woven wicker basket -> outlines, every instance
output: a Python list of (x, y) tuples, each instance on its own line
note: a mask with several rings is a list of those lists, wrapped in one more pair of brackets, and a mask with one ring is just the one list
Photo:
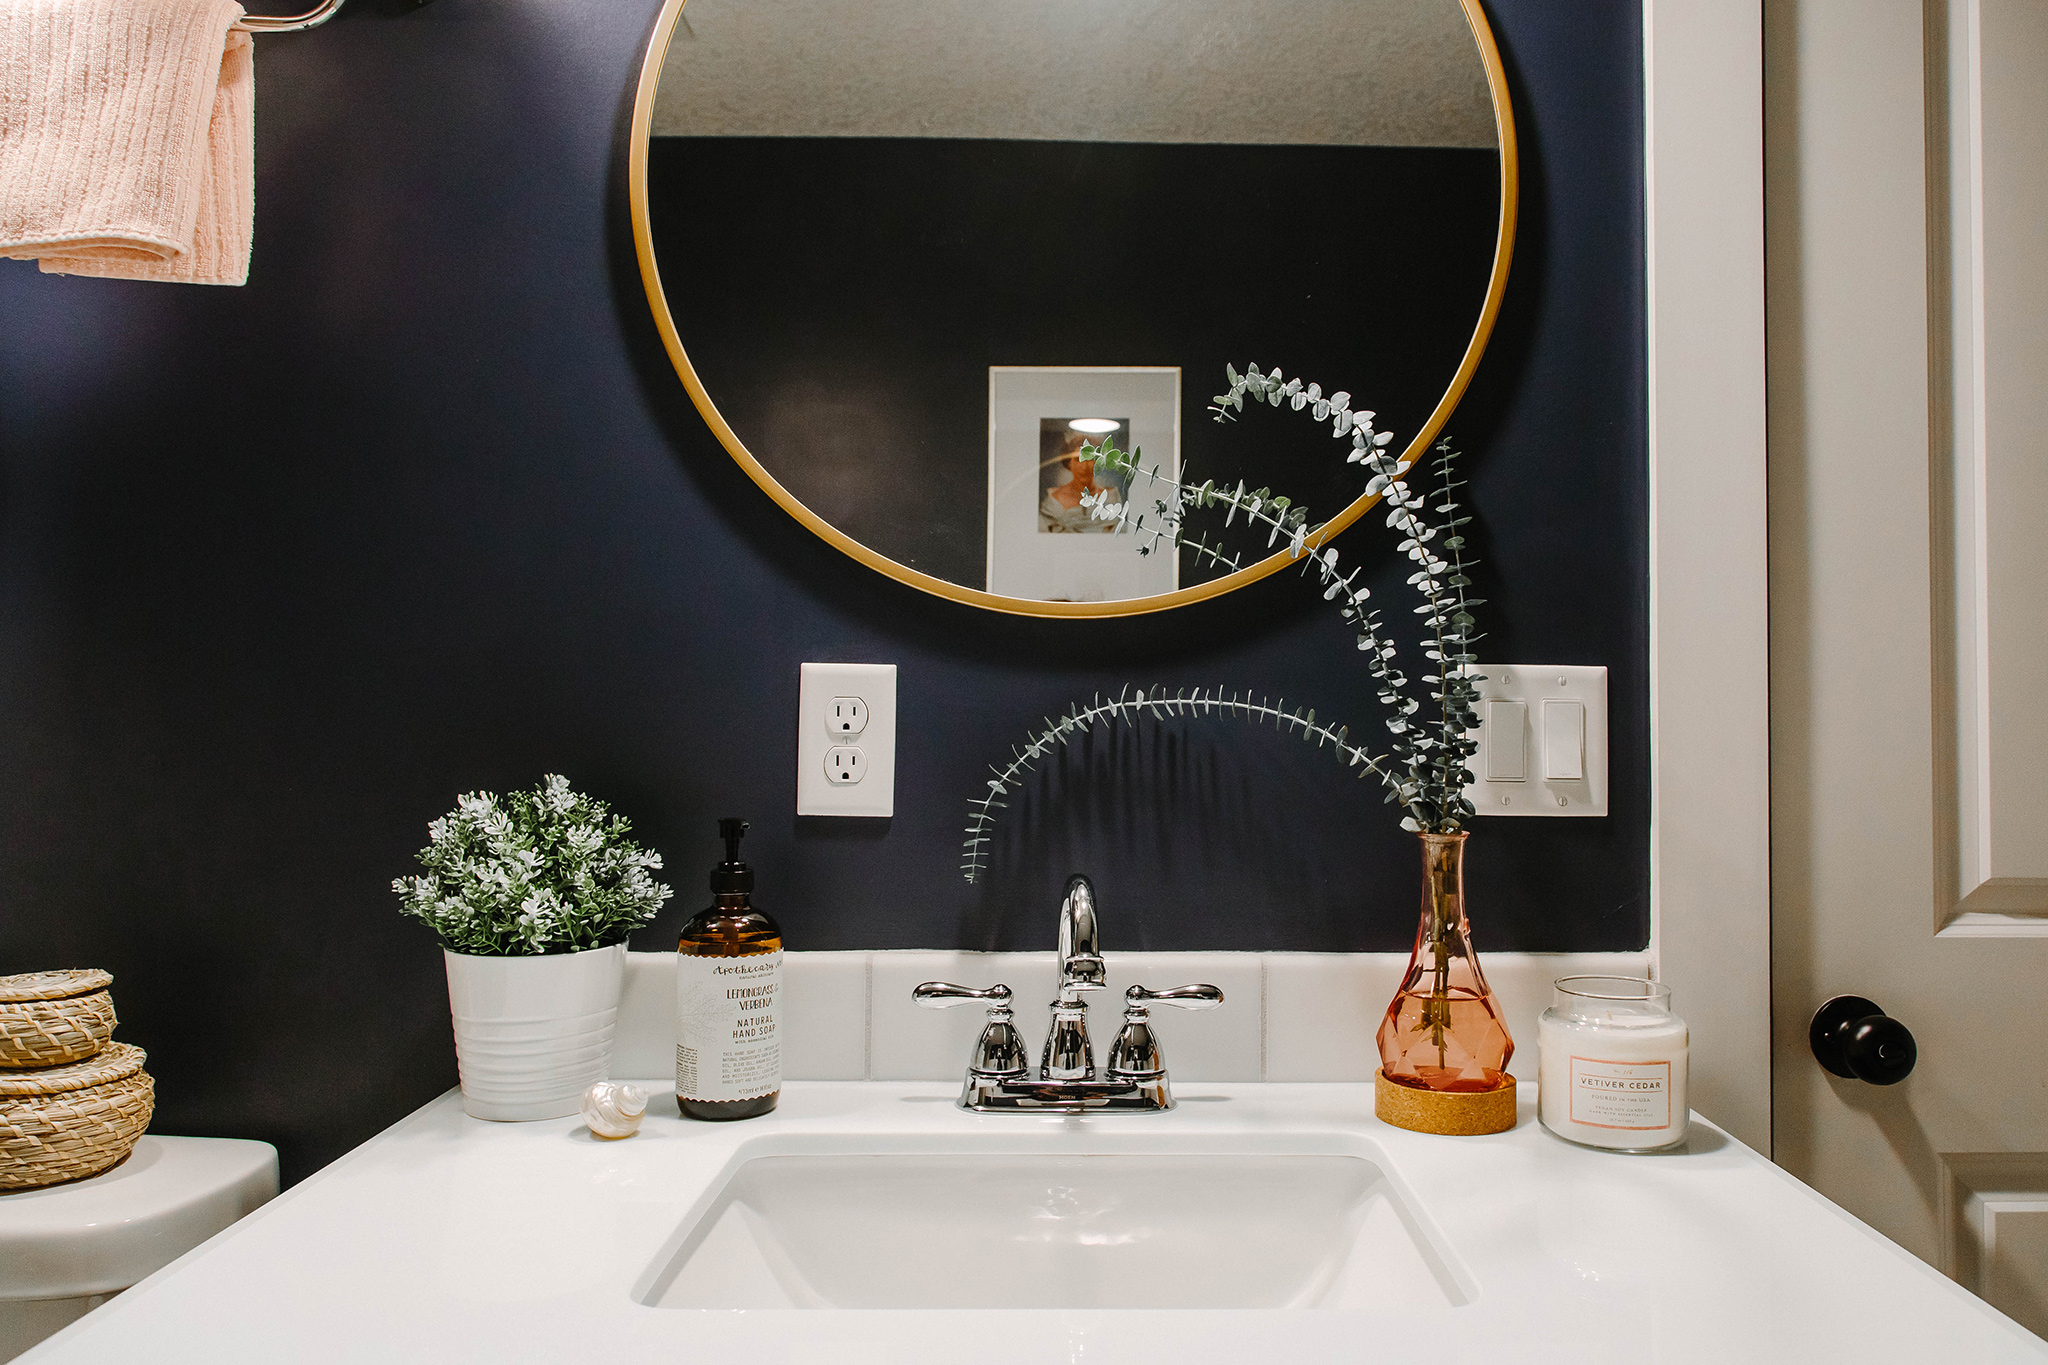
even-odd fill
[(96, 968), (0, 977), (0, 1068), (47, 1067), (64, 1065), (94, 1057), (107, 1044), (117, 1020), (107, 987), (113, 978)]
[(70, 1065), (26, 1072), (0, 1072), (0, 1189), (30, 1188), (83, 1178), (103, 1172), (124, 1159), (147, 1127), (153, 1112), (153, 1081), (142, 1069), (146, 1053), (130, 1044), (114, 1042), (92, 1059)]

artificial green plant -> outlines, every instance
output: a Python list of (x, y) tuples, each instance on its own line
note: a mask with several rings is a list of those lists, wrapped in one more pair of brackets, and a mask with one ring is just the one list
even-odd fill
[(627, 836), (631, 825), (600, 801), (572, 790), (565, 778), (550, 773), (537, 788), (500, 797), (486, 791), (459, 796), (455, 810), (429, 824), (430, 844), (417, 855), (426, 875), (396, 878), (391, 886), (401, 899), (401, 912), (428, 925), (450, 952), (482, 956), (529, 956), (573, 952), (621, 943), (674, 893), (649, 875), (663, 865), (659, 853), (642, 849)]

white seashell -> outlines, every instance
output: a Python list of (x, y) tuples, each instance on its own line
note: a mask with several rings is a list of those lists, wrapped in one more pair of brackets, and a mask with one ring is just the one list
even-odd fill
[(648, 1103), (648, 1093), (636, 1086), (605, 1081), (593, 1084), (585, 1092), (580, 1113), (594, 1136), (606, 1139), (623, 1139), (634, 1135), (638, 1131)]

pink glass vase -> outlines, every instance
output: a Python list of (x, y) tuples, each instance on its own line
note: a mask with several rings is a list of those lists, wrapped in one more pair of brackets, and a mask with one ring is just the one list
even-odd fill
[(1384, 1075), (1390, 1082), (1421, 1090), (1454, 1093), (1490, 1092), (1510, 1084), (1506, 1068), (1515, 1048), (1498, 1003), (1487, 984), (1472, 944), (1465, 910), (1462, 865), (1466, 833), (1420, 834), (1424, 876), (1420, 923), (1411, 960), (1376, 1035)]

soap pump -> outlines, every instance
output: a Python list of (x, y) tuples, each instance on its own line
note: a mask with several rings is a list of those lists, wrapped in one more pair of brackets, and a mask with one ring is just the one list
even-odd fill
[(750, 905), (756, 874), (739, 856), (739, 844), (750, 826), (744, 819), (729, 817), (717, 822), (726, 857), (713, 868), (709, 880), (715, 901), (685, 924), (679, 939), (677, 965), (677, 1100), (685, 1117), (710, 1120), (744, 1119), (773, 1111), (779, 1097), (781, 1074), (778, 1028), (783, 939), (774, 920)]

